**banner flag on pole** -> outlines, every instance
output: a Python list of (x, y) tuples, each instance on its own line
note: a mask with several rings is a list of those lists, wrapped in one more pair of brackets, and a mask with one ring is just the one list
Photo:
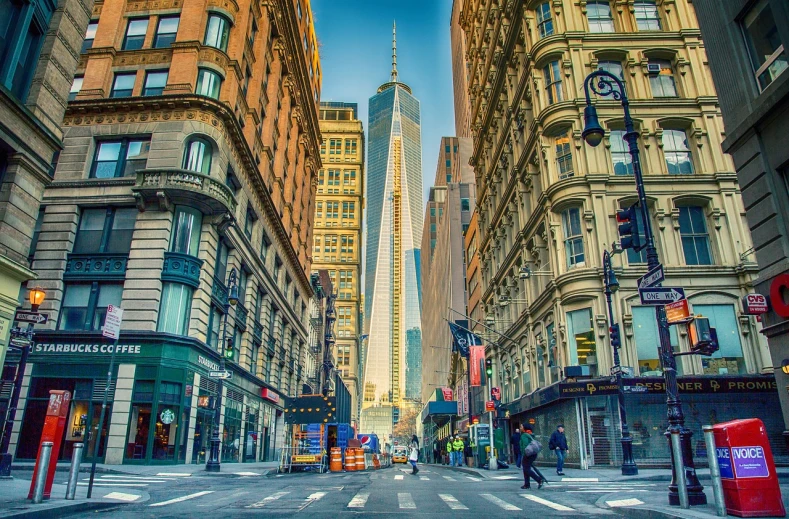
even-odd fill
[(472, 387), (477, 387), (481, 386), (481, 363), (485, 358), (485, 347), (480, 345), (475, 345), (470, 348), (470, 356), (469, 360), (471, 384)]
[(470, 353), (469, 347), (473, 346), (482, 346), (482, 339), (477, 335), (466, 329), (452, 322), (448, 322), (453, 338), (453, 345), (452, 350), (459, 352), (461, 356), (468, 358)]

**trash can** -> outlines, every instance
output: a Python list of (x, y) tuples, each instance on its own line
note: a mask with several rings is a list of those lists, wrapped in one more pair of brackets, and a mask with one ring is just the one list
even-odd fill
[(726, 508), (729, 514), (740, 517), (785, 517), (785, 512), (774, 462), (763, 422), (759, 419), (752, 418), (725, 422), (713, 426), (717, 454), (720, 470)]

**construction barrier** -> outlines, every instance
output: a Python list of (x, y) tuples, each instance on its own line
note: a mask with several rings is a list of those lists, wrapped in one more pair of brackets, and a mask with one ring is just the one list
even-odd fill
[(362, 448), (354, 448), (356, 459), (355, 470), (360, 471), (364, 471), (366, 467), (365, 460), (365, 456), (364, 452)]
[(373, 454), (373, 465), (374, 469), (380, 469), (381, 467), (378, 455), (377, 454)]
[(345, 471), (356, 471), (356, 449), (348, 447), (350, 448), (346, 448), (345, 455)]
[(332, 447), (331, 449), (330, 464), (329, 468), (331, 472), (341, 472), (343, 469), (342, 456), (342, 452), (340, 447)]

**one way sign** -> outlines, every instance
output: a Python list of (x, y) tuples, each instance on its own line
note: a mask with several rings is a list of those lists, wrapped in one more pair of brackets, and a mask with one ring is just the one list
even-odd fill
[(43, 324), (47, 323), (48, 319), (48, 314), (19, 310), (17, 310), (15, 314), (14, 320), (16, 321), (37, 324)]
[(642, 305), (664, 305), (685, 299), (686, 298), (684, 289), (679, 287), (653, 287), (651, 288), (639, 288), (639, 294)]

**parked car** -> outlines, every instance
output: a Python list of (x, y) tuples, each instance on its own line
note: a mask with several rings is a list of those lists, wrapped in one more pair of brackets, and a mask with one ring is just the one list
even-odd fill
[(393, 450), (392, 459), (392, 463), (404, 463), (404, 464), (408, 463), (408, 450), (406, 446), (394, 446)]

